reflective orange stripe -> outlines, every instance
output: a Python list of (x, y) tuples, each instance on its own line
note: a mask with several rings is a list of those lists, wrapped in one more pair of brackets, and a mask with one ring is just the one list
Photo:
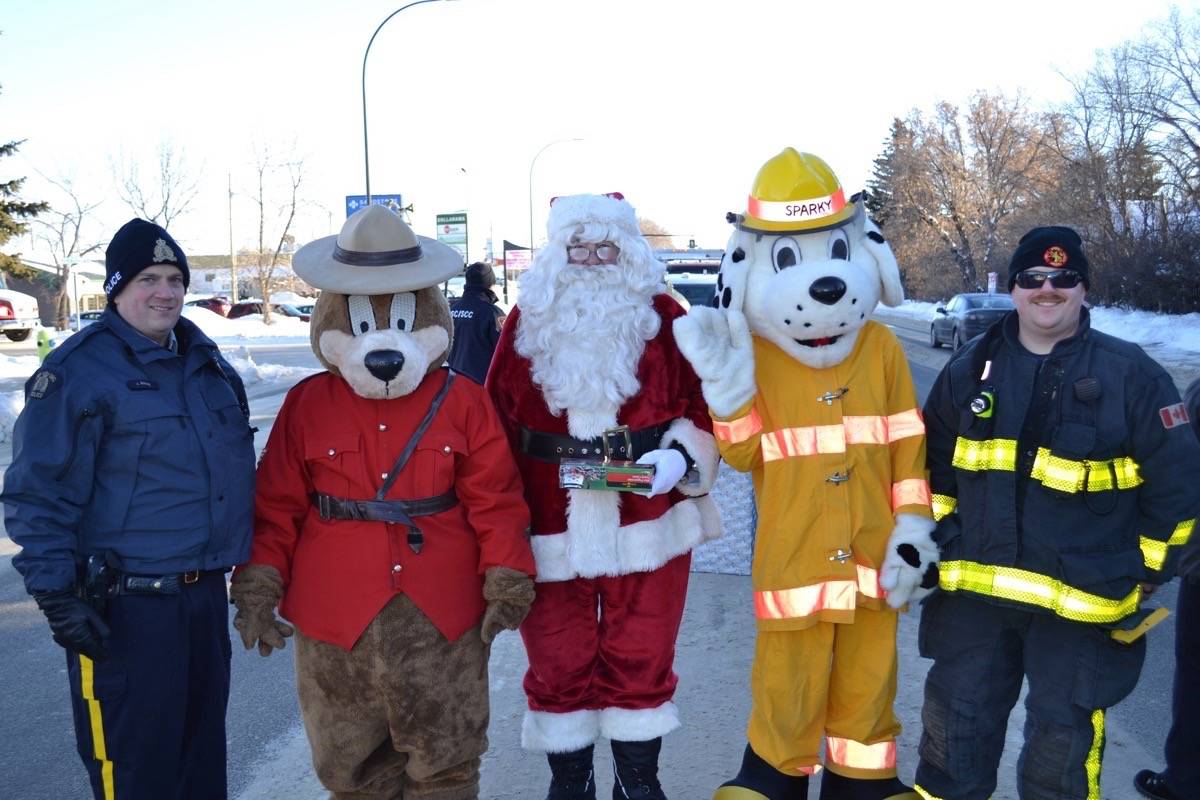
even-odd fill
[(892, 484), (892, 506), (894, 510), (906, 505), (921, 505), (927, 507), (931, 507), (931, 491), (927, 480), (921, 479), (908, 479)]
[[(888, 416), (846, 416), (840, 425), (809, 426), (779, 429), (762, 435), (761, 444), (764, 461), (820, 454), (845, 453), (847, 444), (886, 444), (910, 437), (924, 434), (925, 429), (918, 410), (913, 409)], [(742, 423), (747, 418), (742, 418), (729, 424)], [(761, 430), (761, 421), (755, 418), (755, 422)], [(717, 437), (723, 439), (723, 434), (718, 433)]]
[(714, 436), (720, 441), (736, 444), (747, 440), (762, 431), (761, 419), (756, 410), (752, 407), (748, 415), (724, 422), (714, 420), (713, 425)]
[(919, 410), (914, 408), (907, 411), (897, 413), (887, 417), (888, 437), (888, 442), (894, 442), (907, 437), (924, 435), (925, 427)]
[(857, 580), (832, 580), (790, 589), (755, 592), (755, 618), (777, 620), (802, 618), (823, 610), (852, 610), (857, 607), (856, 596), (858, 592), (873, 599), (881, 599), (886, 595), (879, 583), (878, 570), (856, 563)]
[(843, 766), (861, 769), (894, 769), (896, 764), (896, 744), (894, 740), (868, 745), (852, 740), (836, 737), (826, 737), (826, 755), (828, 761)]

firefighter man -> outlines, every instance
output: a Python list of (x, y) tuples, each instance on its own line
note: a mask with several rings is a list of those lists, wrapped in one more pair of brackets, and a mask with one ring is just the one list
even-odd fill
[(1136, 346), (1092, 329), (1084, 300), (1089, 283), (1088, 262), (1076, 231), (1058, 226), (1034, 228), (1021, 239), (1009, 265), (1008, 283), (1016, 309), (950, 359), (924, 405), (931, 484), (941, 558), (939, 588), (924, 604), (919, 633), (920, 653), (934, 662), (927, 678), (916, 790), (927, 800), (983, 800), (993, 792), (1009, 714), (1026, 676), (1029, 681), (1024, 748), (1017, 766), (1022, 800), (1099, 799), (1106, 710), (1132, 692), (1142, 667), (1149, 610), (1140, 606), (1144, 597), (1174, 574), (1178, 553), (1191, 536), (1198, 505), (1194, 487), (1200, 483), (1200, 452), (1177, 391), (1167, 373)]

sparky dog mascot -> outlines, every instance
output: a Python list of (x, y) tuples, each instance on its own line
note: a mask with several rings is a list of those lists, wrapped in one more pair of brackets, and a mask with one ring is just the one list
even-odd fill
[(825, 746), (822, 800), (876, 800), (917, 797), (896, 779), (896, 736), (901, 728), (892, 708), (896, 687), (896, 609), (935, 584), (937, 555), (925, 468), (924, 428), (902, 347), (886, 327), (869, 318), (878, 301), (897, 306), (904, 299), (896, 260), (878, 230), (865, 215), (860, 196), (846, 200), (837, 178), (820, 158), (788, 148), (763, 166), (753, 184), (747, 214), (729, 216), (736, 226), (722, 263), (715, 308), (696, 308), (674, 325), (679, 345), (701, 378), (722, 455), (733, 468), (752, 473), (759, 515), (752, 574), (758, 636), (751, 679), (752, 709), (741, 772), (716, 792), (718, 800), (792, 800), (806, 797), (809, 776), (820, 770)]
[(281, 647), (293, 628), (275, 618), (274, 607), (297, 628), (296, 673), (299, 698), (317, 776), (335, 798), (466, 800), (478, 797), (479, 764), (487, 745), (488, 705), (487, 664), (491, 640), (501, 628), (515, 629), (532, 603), (534, 562), (525, 535), (529, 520), (515, 466), (502, 428), (482, 387), (441, 368), (454, 327), (438, 284), (462, 270), (454, 250), (413, 233), (396, 214), (374, 204), (349, 217), (340, 235), (309, 243), (296, 254), (293, 267), (301, 278), (323, 290), (312, 315), (312, 348), (326, 369), (290, 390), (274, 425), (258, 471), (255, 532), (251, 560), (234, 574), (231, 595), (238, 608), (235, 624), (247, 648), (257, 643), (263, 655)]

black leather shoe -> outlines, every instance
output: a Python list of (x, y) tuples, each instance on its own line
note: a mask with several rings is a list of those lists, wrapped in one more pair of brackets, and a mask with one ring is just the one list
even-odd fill
[(1185, 800), (1172, 792), (1168, 786), (1164, 775), (1150, 770), (1141, 770), (1136, 774), (1133, 782), (1135, 787), (1140, 794), (1152, 800)]

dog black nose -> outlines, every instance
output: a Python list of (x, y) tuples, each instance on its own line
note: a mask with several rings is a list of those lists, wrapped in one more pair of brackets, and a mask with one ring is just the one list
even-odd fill
[(833, 305), (846, 294), (847, 287), (844, 281), (836, 277), (826, 276), (815, 280), (810, 287), (809, 293), (812, 298), (825, 305)]
[(381, 381), (388, 382), (395, 378), (404, 366), (405, 358), (401, 352), (394, 350), (374, 350), (367, 353), (364, 358), (364, 363), (369, 372)]

